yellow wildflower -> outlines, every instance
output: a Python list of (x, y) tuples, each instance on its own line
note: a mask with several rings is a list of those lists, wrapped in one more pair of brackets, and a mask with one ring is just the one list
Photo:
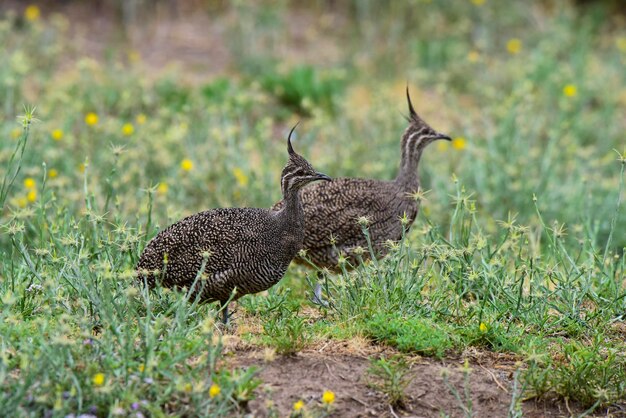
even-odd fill
[(136, 50), (131, 50), (127, 52), (128, 60), (131, 62), (138, 62), (141, 58), (141, 57), (140, 53)]
[(243, 187), (247, 186), (249, 181), (248, 177), (241, 168), (238, 167), (233, 170), (233, 174), (237, 181), (238, 185)]
[(19, 207), (23, 208), (27, 205), (28, 201), (26, 197), (19, 197), (16, 202)]
[(32, 203), (36, 201), (37, 197), (37, 191), (33, 189), (27, 192), (27, 200)]
[(58, 175), (58, 171), (55, 169), (53, 168), (48, 171), (48, 177), (51, 179), (53, 179), (57, 177)]
[(335, 400), (335, 396), (334, 392), (327, 390), (326, 389), (323, 393), (322, 397), (322, 401), (324, 404), (331, 405)]
[(145, 114), (142, 113), (136, 116), (136, 120), (137, 124), (142, 125), (146, 122), (146, 118), (147, 119)]
[(127, 123), (123, 125), (122, 130), (123, 135), (128, 136), (132, 135), (134, 132), (134, 127), (131, 123)]
[(506, 47), (509, 53), (513, 55), (517, 54), (521, 51), (522, 47), (522, 43), (520, 39), (514, 38), (512, 38), (507, 42)]
[(469, 62), (474, 63), (478, 62), (480, 58), (480, 55), (478, 51), (474, 50), (473, 50), (468, 53), (467, 58)]
[(164, 182), (160, 182), (157, 188), (157, 193), (161, 195), (163, 195), (167, 194), (168, 190), (168, 184)]
[(485, 2), (485, 0), (472, 0), (472, 3), (477, 6), (482, 6)]
[(32, 178), (29, 177), (25, 179), (23, 183), (25, 188), (27, 189), (31, 189), (35, 188), (36, 184), (35, 180)]
[(488, 328), (486, 324), (482, 322), (481, 322), (479, 326), (479, 328), (480, 332), (484, 333), (487, 332)]
[(210, 388), (209, 391), (209, 396), (212, 398), (214, 398), (220, 394), (221, 390), (221, 389), (217, 384), (213, 383)]
[(193, 162), (189, 159), (183, 159), (180, 165), (182, 170), (188, 172), (192, 170), (193, 168)]
[(80, 173), (84, 173), (85, 172), (86, 166), (84, 163), (81, 163), (80, 165), (79, 163), (78, 170)]
[(297, 412), (301, 411), (304, 406), (304, 402), (301, 400), (299, 400), (293, 404), (293, 408), (295, 412)]
[(62, 130), (60, 129), (54, 129), (51, 133), (52, 138), (57, 141), (61, 140), (63, 138), (64, 134)]
[(25, 9), (24, 14), (24, 16), (26, 20), (31, 21), (35, 21), (39, 19), (40, 15), (40, 10), (38, 6), (36, 5), (30, 5)]
[(192, 384), (188, 382), (183, 385), (183, 391), (188, 393), (192, 392), (193, 388)]
[(92, 384), (93, 382), (94, 386), (99, 387), (103, 386), (105, 382), (105, 375), (102, 373), (96, 373), (92, 378)]
[(22, 133), (23, 129), (21, 128), (15, 127), (11, 132), (11, 137), (14, 139), (18, 138)]
[(88, 125), (93, 126), (97, 124), (99, 119), (98, 115), (97, 114), (93, 112), (90, 112), (86, 114), (85, 119), (85, 123)]
[(141, 373), (143, 373), (145, 369), (145, 365), (144, 364), (140, 364), (138, 367), (138, 371)]
[(466, 139), (463, 137), (455, 137), (452, 142), (452, 146), (454, 149), (461, 150), (466, 148)]
[(575, 97), (577, 94), (577, 88), (575, 85), (571, 84), (568, 84), (563, 87), (563, 94), (567, 97)]
[(618, 49), (622, 52), (626, 53), (626, 37), (622, 36), (624, 37), (618, 37), (615, 42), (616, 45)]

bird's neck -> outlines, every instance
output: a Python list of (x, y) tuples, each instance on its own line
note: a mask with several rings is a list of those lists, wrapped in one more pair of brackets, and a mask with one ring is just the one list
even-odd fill
[(419, 177), (418, 168), (420, 159), (421, 159), (423, 148), (419, 146), (405, 146), (408, 144), (403, 144), (402, 149), (401, 162), (398, 174), (395, 180), (395, 182), (408, 192), (416, 191), (419, 187)]
[(283, 199), (286, 205), (280, 213), (284, 217), (289, 221), (298, 223), (303, 222), (304, 216), (303, 209), (301, 203), (299, 190), (289, 190), (284, 192)]

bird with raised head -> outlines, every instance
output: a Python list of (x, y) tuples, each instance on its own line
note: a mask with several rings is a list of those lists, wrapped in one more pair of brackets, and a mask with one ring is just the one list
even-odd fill
[[(386, 253), (385, 243), (389, 240), (396, 241), (401, 239), (404, 230), (409, 228), (418, 214), (420, 182), (418, 168), (424, 149), (435, 140), (450, 140), (450, 137), (437, 131), (428, 125), (414, 110), (407, 87), (406, 93), (409, 111), (408, 120), (409, 124), (402, 136), (400, 166), (396, 178), (388, 181), (372, 179), (352, 178), (336, 178), (329, 182), (315, 184), (302, 191), (301, 198), (304, 211), (305, 227), (304, 249), (306, 253), (305, 258), (297, 256), (295, 262), (307, 265), (311, 262), (318, 267), (337, 271), (340, 254), (353, 266), (358, 265), (358, 259), (355, 249), (363, 250), (362, 259), (369, 258), (368, 245), (359, 220), (367, 225), (373, 249), (378, 257)], [(273, 206), (273, 210), (283, 210), (287, 201), (282, 201)], [(320, 300), (320, 289), (319, 284), (316, 290), (316, 300)]]
[(289, 159), (282, 172), (281, 183), (284, 206), (278, 211), (255, 208), (222, 208), (209, 210), (189, 216), (171, 225), (156, 235), (148, 244), (141, 255), (137, 268), (139, 279), (152, 287), (159, 282), (162, 286), (185, 288), (202, 302), (219, 302), (222, 306), (224, 324), (228, 321), (227, 303), (244, 295), (264, 291), (280, 281), (293, 258), (302, 247), (304, 238), (304, 214), (301, 203), (300, 190), (311, 182), (318, 180), (332, 180), (327, 176), (316, 171), (309, 162), (295, 152), (290, 141), (295, 125), (287, 139)]

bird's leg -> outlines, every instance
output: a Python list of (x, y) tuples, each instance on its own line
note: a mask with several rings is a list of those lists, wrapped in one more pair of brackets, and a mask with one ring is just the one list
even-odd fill
[(317, 279), (315, 284), (315, 288), (313, 292), (313, 296), (311, 300), (313, 304), (327, 308), (329, 307), (328, 301), (324, 300), (322, 296), (322, 290), (321, 281), (323, 277), (322, 273), (318, 271), (316, 274)]
[(223, 303), (222, 304), (222, 323), (227, 326), (229, 318), (228, 311), (228, 301)]

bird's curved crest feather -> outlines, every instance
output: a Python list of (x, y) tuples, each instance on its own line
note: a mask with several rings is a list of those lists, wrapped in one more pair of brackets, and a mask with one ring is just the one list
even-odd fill
[(296, 154), (292, 146), (291, 139), (293, 133), (296, 128), (300, 122), (298, 121), (292, 128), (288, 136), (288, 153), (291, 155)]
[(406, 92), (407, 100), (410, 113), (410, 116), (413, 118), (417, 118), (418, 116), (413, 107), (410, 96), (409, 91), (409, 87), (407, 83)]

